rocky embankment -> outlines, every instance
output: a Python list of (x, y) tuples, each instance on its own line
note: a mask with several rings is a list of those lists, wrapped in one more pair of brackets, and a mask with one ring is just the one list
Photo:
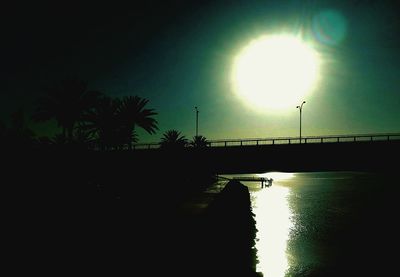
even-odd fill
[(207, 235), (209, 240), (210, 249), (209, 256), (211, 269), (220, 276), (258, 276), (255, 271), (256, 255), (254, 247), (254, 242), (256, 231), (255, 222), (251, 208), (250, 195), (247, 187), (237, 181), (229, 181), (222, 191), (210, 205), (207, 211), (208, 231)]

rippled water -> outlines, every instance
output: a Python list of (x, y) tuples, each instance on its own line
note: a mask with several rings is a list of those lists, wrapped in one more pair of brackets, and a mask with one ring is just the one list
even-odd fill
[(287, 242), (289, 238), (290, 232), (293, 226), (292, 217), (292, 212), (289, 207), (288, 203), (289, 189), (285, 187), (278, 186), (274, 186), (268, 189), (264, 189), (256, 193), (253, 199), (253, 211), (255, 214), (258, 232), (256, 244), (258, 260), (257, 269), (258, 272), (263, 272), (265, 276), (284, 276), (285, 273), (288, 267), (288, 261), (286, 253), (287, 246)]
[(253, 208), (258, 231), (256, 245), (258, 262), (256, 270), (269, 277), (288, 276), (344, 276), (354, 274), (361, 275), (374, 272), (379, 275), (387, 271), (394, 265), (392, 261), (394, 256), (388, 253), (387, 245), (398, 246), (398, 236), (395, 225), (398, 210), (397, 205), (397, 180), (385, 174), (377, 174), (357, 172), (282, 173), (249, 174), (244, 176), (260, 176), (274, 179), (272, 187), (260, 189), (260, 183), (242, 182), (250, 188)]

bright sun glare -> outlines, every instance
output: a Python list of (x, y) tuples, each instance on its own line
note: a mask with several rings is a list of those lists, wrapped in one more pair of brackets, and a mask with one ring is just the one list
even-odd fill
[(319, 65), (319, 61), (317, 53), (300, 39), (294, 36), (284, 35), (277, 35), (273, 36), (263, 36), (250, 42), (239, 54), (235, 59), (233, 69), (233, 75), (232, 75), (234, 90), (239, 97), (254, 108), (258, 110), (267, 112), (272, 110), (275, 111), (296, 107), (301, 101), (305, 100), (307, 94), (311, 92), (316, 84), (318, 76)]

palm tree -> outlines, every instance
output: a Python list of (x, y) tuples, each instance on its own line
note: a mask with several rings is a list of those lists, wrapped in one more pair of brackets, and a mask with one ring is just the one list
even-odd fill
[(145, 108), (149, 100), (147, 99), (136, 96), (127, 96), (122, 99), (118, 112), (122, 125), (125, 129), (125, 133), (127, 140), (129, 140), (128, 146), (130, 150), (132, 147), (133, 138), (135, 138), (135, 127), (136, 125), (142, 128), (150, 134), (154, 134), (158, 129), (157, 125), (157, 121), (152, 117), (158, 114), (153, 109), (149, 109)]
[(196, 148), (200, 148), (207, 147), (209, 143), (205, 137), (201, 135), (197, 135), (199, 136), (194, 136), (191, 142), (190, 141), (190, 145)]
[(67, 138), (68, 141), (72, 141), (73, 137), (73, 131), (76, 124), (81, 119), (84, 112), (93, 108), (100, 94), (99, 92), (91, 91), (87, 90), (87, 83), (78, 79), (70, 79), (62, 81), (56, 85), (45, 90), (46, 95), (39, 99), (37, 108), (32, 117), (36, 121), (46, 121), (54, 119), (57, 122), (58, 126), (62, 128), (62, 135)]
[(118, 110), (120, 106), (120, 99), (113, 99), (107, 96), (103, 96), (97, 101), (96, 106), (88, 111), (84, 113), (83, 119), (79, 126), (79, 129), (89, 133), (95, 137), (100, 148), (104, 150), (112, 148), (122, 144), (121, 139), (122, 127), (118, 115)]
[(164, 148), (172, 148), (174, 149), (181, 148), (185, 147), (188, 143), (188, 141), (183, 134), (182, 136), (181, 133), (179, 131), (175, 130), (168, 130), (168, 131), (164, 133), (162, 138), (161, 141), (161, 147)]
[(67, 145), (67, 141), (65, 136), (62, 134), (55, 134), (50, 140), (50, 145), (55, 146), (59, 148), (65, 147)]
[(77, 129), (74, 134), (73, 143), (73, 144), (75, 148), (84, 149), (92, 149), (94, 148), (95, 138), (93, 134), (81, 128), (77, 128)]

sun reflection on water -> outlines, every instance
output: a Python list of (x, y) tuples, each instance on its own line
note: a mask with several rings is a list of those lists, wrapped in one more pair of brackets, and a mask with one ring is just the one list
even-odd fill
[(256, 245), (258, 260), (257, 271), (262, 272), (264, 276), (273, 277), (279, 277), (284, 276), (288, 268), (288, 262), (286, 250), (290, 232), (293, 225), (291, 218), (291, 212), (288, 201), (289, 191), (288, 187), (279, 186), (279, 180), (289, 179), (294, 175), (286, 175), (285, 173), (273, 174), (269, 173), (258, 175), (262, 177), (274, 178), (274, 184), (269, 188), (260, 190), (254, 193), (253, 211), (255, 215), (258, 229)]

